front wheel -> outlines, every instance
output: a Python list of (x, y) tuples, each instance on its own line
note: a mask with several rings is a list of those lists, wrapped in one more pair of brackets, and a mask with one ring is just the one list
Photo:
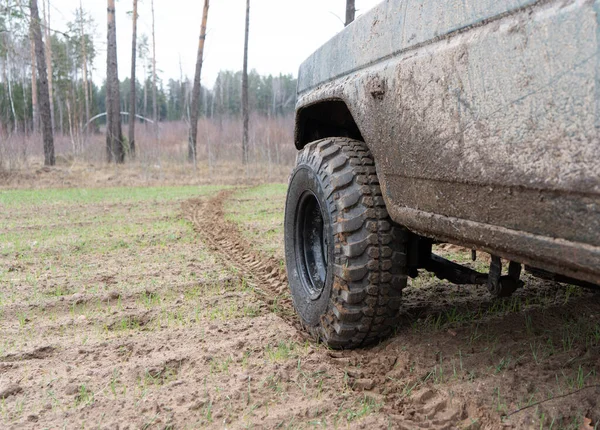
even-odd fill
[(289, 283), (294, 306), (304, 325), (312, 335), (334, 348), (353, 348), (369, 344), (389, 335), (397, 324), (402, 291), (407, 281), (407, 265), (406, 252), (408, 232), (391, 221), (384, 203), (372, 156), (364, 143), (346, 138), (328, 138), (308, 144), (298, 155), (296, 166), (292, 173), (287, 194), (284, 228), (285, 234), (285, 255)]

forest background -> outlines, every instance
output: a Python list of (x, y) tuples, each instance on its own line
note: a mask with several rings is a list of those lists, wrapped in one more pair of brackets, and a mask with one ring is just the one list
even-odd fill
[[(48, 78), (53, 144), (59, 162), (78, 160), (90, 162), (106, 161), (106, 144), (107, 80), (101, 71), (106, 68), (102, 54), (107, 49), (103, 34), (104, 23), (95, 21), (82, 2), (71, 13), (71, 19), (59, 31), (53, 24), (51, 13), (54, 9), (48, 0), (40, 0), (38, 5), (40, 30), (43, 39), (46, 69)], [(0, 168), (7, 170), (25, 167), (30, 163), (39, 162), (44, 154), (41, 139), (42, 130), (38, 97), (39, 74), (36, 65), (36, 55), (30, 2), (25, 0), (2, 0), (0, 8)], [(180, 77), (163, 77), (161, 70), (156, 68), (155, 35), (142, 33), (135, 40), (137, 71), (134, 87), (128, 75), (118, 81), (120, 118), (125, 128), (121, 140), (126, 152), (128, 147), (128, 114), (131, 109), (131, 92), (135, 91), (135, 116), (137, 120), (137, 157), (138, 161), (155, 163), (159, 160), (183, 161), (188, 158), (194, 80), (180, 67)], [(293, 114), (296, 97), (296, 78), (291, 74), (261, 75), (251, 67), (247, 74), (249, 131), (247, 140), (250, 161), (289, 164), (293, 162), (295, 151), (292, 144)], [(242, 161), (244, 70), (221, 70), (214, 81), (200, 87), (198, 101), (198, 140), (197, 161), (212, 163), (222, 160)], [(116, 6), (123, 9), (131, 9), (131, 4), (120, 1)], [(119, 45), (130, 45), (132, 40), (119, 40)], [(131, 20), (118, 25), (131, 27)]]

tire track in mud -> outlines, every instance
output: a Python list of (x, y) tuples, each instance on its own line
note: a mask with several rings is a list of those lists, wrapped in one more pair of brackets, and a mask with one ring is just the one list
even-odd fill
[[(424, 428), (433, 429), (449, 429), (470, 421), (473, 414), (464, 401), (457, 399), (450, 401), (448, 395), (424, 384), (411, 396), (406, 393), (406, 385), (394, 383), (394, 377), (404, 379), (407, 375), (402, 375), (410, 366), (401, 342), (391, 340), (366, 349), (332, 351), (324, 348), (318, 351), (320, 362), (325, 363), (347, 379), (349, 388), (358, 394), (364, 392), (381, 404), (381, 412), (385, 415), (388, 424), (393, 423), (394, 427), (404, 429)], [(223, 190), (210, 199), (193, 199), (182, 203), (183, 217), (192, 223), (194, 229), (217, 255), (224, 261), (239, 270), (261, 300), (268, 305), (269, 309), (298, 331), (298, 337), (305, 340), (310, 338), (296, 315), (288, 290), (286, 271), (279, 261), (252, 249), (252, 245), (240, 232), (237, 225), (225, 218), (224, 202), (240, 189)]]
[(240, 189), (231, 189), (219, 192), (216, 196), (209, 199), (193, 199), (182, 203), (182, 207), (184, 218), (191, 222), (195, 231), (200, 234), (209, 246), (211, 251), (215, 252), (219, 257), (240, 271), (259, 298), (287, 323), (297, 329), (300, 336), (305, 339), (309, 336), (304, 333), (300, 322), (295, 313), (291, 299), (287, 292), (287, 277), (285, 269), (278, 260), (253, 250), (249, 241), (242, 236), (236, 224), (225, 219), (224, 204), (227, 199)]

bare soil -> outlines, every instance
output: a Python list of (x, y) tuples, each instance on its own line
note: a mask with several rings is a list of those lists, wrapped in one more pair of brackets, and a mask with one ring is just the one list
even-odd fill
[[(393, 338), (377, 346), (357, 351), (331, 351), (320, 347), (315, 353), (330, 374), (341, 376), (354, 393), (368, 393), (376, 399), (378, 424), (394, 428), (565, 428), (580, 428), (585, 423), (598, 423), (600, 411), (597, 400), (600, 389), (598, 384), (600, 301), (595, 293), (526, 277), (527, 287), (510, 299), (492, 300), (484, 289), (468, 286), (454, 287), (422, 273), (425, 279), (417, 278), (405, 292), (403, 311), (405, 322)], [(244, 238), (235, 224), (225, 221), (222, 203), (234, 193), (230, 189), (207, 201), (189, 202), (186, 210), (197, 231), (207, 237), (212, 249), (255, 281), (259, 297), (269, 305), (277, 304), (277, 313), (292, 327), (299, 328), (287, 291), (287, 283), (281, 260), (281, 250), (270, 257), (252, 250), (257, 247)], [(450, 258), (466, 261), (471, 251), (451, 245), (442, 245), (438, 252)]]
[[(237, 201), (260, 210), (261, 198), (246, 198), (240, 188), (219, 191), (205, 190), (192, 199), (92, 202), (61, 206), (46, 204), (1, 208), (0, 239), (18, 244), (0, 248), (0, 428), (393, 428), (406, 429), (597, 428), (600, 417), (600, 353), (600, 297), (594, 292), (525, 277), (526, 287), (509, 299), (492, 300), (484, 289), (467, 286), (451, 286), (424, 273), (405, 290), (404, 323), (392, 338), (376, 346), (354, 351), (333, 351), (308, 339), (298, 323), (289, 298), (280, 246), (272, 253), (247, 235), (248, 224), (227, 220), (227, 202)], [(467, 262), (471, 254), (453, 246), (438, 251), (458, 261)], [(44, 222), (43, 212), (64, 215), (62, 222)], [(43, 243), (17, 242), (14, 231)], [(281, 244), (281, 228), (267, 240)]]

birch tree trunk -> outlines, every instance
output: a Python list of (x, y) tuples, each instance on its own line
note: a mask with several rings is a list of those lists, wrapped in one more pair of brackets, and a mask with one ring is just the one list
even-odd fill
[(130, 85), (130, 99), (129, 122), (129, 149), (131, 158), (134, 159), (136, 154), (135, 145), (136, 99), (136, 69), (137, 47), (137, 10), (138, 0), (133, 0), (132, 31), (132, 48)]
[(53, 132), (55, 129), (55, 116), (54, 107), (53, 76), (52, 53), (51, 39), (50, 30), (50, 0), (47, 0), (48, 4), (48, 10), (46, 16), (46, 0), (42, 0), (43, 5), (44, 9), (45, 38), (46, 60), (46, 65), (48, 80), (48, 86), (50, 102), (51, 122)]
[(188, 144), (188, 161), (196, 164), (197, 131), (198, 127), (198, 118), (199, 102), (201, 87), (201, 76), (203, 61), (203, 54), (206, 35), (207, 20), (209, 5), (209, 0), (205, 0), (204, 5), (201, 27), (199, 41), (195, 73), (192, 96), (190, 122), (190, 134)]
[(5, 59), (7, 66), (7, 74), (8, 92), (11, 111), (13, 118), (13, 131), (16, 135), (17, 129), (17, 118), (15, 108), (13, 95), (12, 90), (12, 70), (11, 72), (12, 65), (10, 61), (8, 43), (7, 44), (6, 55)]
[(51, 117), (50, 102), (44, 45), (42, 37), (37, 0), (30, 0), (31, 24), (34, 38), (37, 68), (39, 79), (39, 100), (40, 116), (42, 124), (44, 155), (44, 165), (51, 166), (55, 164), (55, 159), (52, 124)]
[(143, 105), (144, 113), (145, 118), (149, 116), (148, 113), (148, 74), (146, 71), (145, 75), (144, 90), (144, 101)]
[(39, 122), (38, 101), (37, 76), (35, 50), (35, 39), (33, 31), (33, 24), (30, 27), (31, 42), (30, 40), (31, 67), (31, 76), (32, 98), (32, 128), (34, 133), (37, 133), (39, 130)]
[(67, 114), (68, 118), (69, 134), (72, 145), (72, 149), (73, 155), (77, 154), (78, 153), (78, 149), (75, 140), (73, 130), (72, 112), (70, 100), (68, 96), (67, 95), (66, 100)]
[(120, 115), (120, 101), (117, 56), (116, 26), (115, 13), (115, 0), (107, 0), (107, 78), (106, 85), (107, 89), (106, 94), (107, 122), (106, 136), (107, 138), (107, 158), (108, 162), (124, 163), (124, 152), (122, 142), (122, 133)]
[(22, 103), (23, 123), (23, 132), (28, 136), (31, 130), (30, 125), (32, 122), (28, 121), (30, 120), (29, 115), (31, 111), (28, 108), (29, 98), (28, 100), (27, 87), (26, 60), (21, 56), (20, 66), (21, 90), (23, 105)]
[(155, 131), (156, 138), (158, 141), (158, 118), (157, 95), (157, 86), (156, 63), (156, 49), (155, 26), (154, 0), (151, 1), (152, 15), (152, 48), (153, 52), (152, 65), (152, 78), (153, 86), (152, 90), (153, 112), (153, 116)]
[(59, 123), (61, 136), (62, 135), (64, 135), (64, 125), (63, 106), (61, 94), (61, 93), (60, 91), (55, 94), (58, 109)]
[[(11, 48), (12, 27), (11, 22), (11, 14), (7, 12), (6, 17), (6, 24), (7, 28), (5, 36), (5, 59), (7, 71), (7, 76), (8, 92), (11, 111), (13, 118), (13, 133), (17, 134), (18, 121), (16, 113), (13, 94), (12, 87), (12, 64), (10, 56)], [(6, 5), (6, 9), (10, 11), (10, 4), (7, 0)]]
[[(85, 113), (85, 124), (87, 124), (90, 118), (90, 112), (89, 89), (88, 77), (87, 60), (87, 50), (84, 32), (83, 23), (83, 11), (82, 4), (81, 0), (80, 1), (80, 10), (81, 18), (80, 25), (82, 56), (83, 54), (83, 79), (84, 91)], [(87, 129), (89, 128), (85, 127), (85, 134), (87, 135)]]
[(242, 160), (244, 165), (248, 165), (248, 158), (249, 118), (248, 95), (248, 50), (249, 28), (250, 0), (246, 0), (246, 18), (245, 33), (244, 56), (243, 66), (242, 85), (242, 101), (243, 121)]

